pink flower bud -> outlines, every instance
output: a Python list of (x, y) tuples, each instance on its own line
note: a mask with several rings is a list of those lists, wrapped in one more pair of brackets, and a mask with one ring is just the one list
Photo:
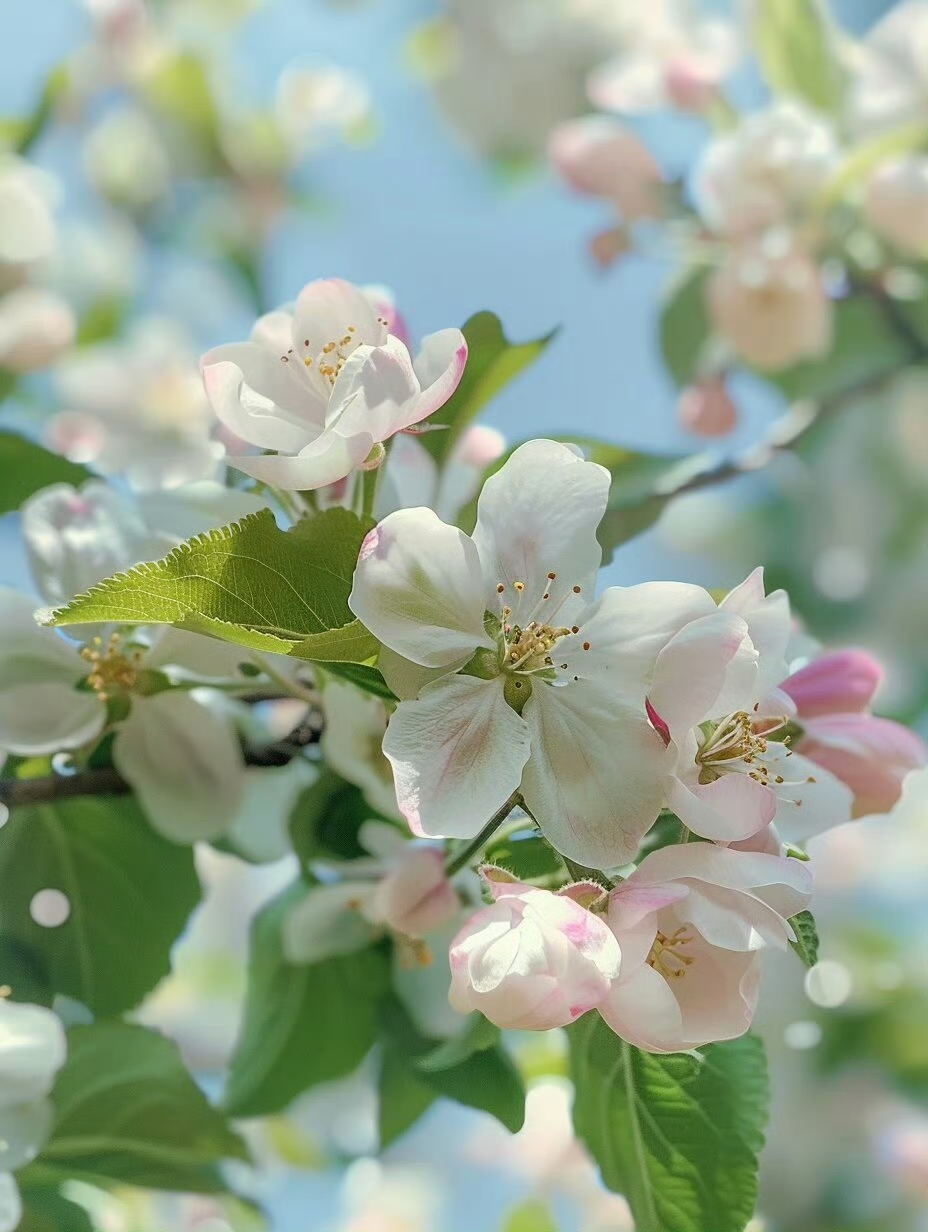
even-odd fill
[(568, 894), (554, 893), (515, 882), (494, 882), (491, 869), (484, 872), (497, 901), (477, 911), (454, 938), (450, 950), (452, 976), (449, 997), (452, 1006), (462, 1014), (477, 1010), (502, 1028), (544, 1030), (569, 1024), (602, 1001), (619, 972), (621, 954), (618, 942), (602, 918), (589, 911)]
[(677, 417), (681, 427), (694, 434), (705, 437), (715, 437), (727, 435), (737, 426), (738, 417), (737, 410), (728, 392), (724, 379), (720, 376), (714, 376), (705, 379), (687, 388), (681, 393), (677, 406)]
[(874, 658), (862, 650), (850, 649), (824, 654), (792, 675), (779, 686), (794, 700), (800, 720), (835, 713), (858, 713), (866, 710), (883, 678), (883, 668)]
[(680, 110), (699, 113), (707, 108), (717, 93), (719, 74), (717, 68), (703, 60), (682, 52), (669, 60), (664, 67), (664, 84), (667, 95), (672, 104)]
[(69, 306), (53, 292), (30, 286), (23, 286), (13, 290), (0, 300), (0, 365), (18, 373), (30, 372), (47, 366), (74, 342), (76, 327), (74, 316)]
[(920, 737), (900, 724), (864, 713), (822, 715), (805, 723), (805, 733), (796, 750), (845, 783), (854, 792), (853, 815), (857, 817), (889, 811), (899, 799), (904, 779), (909, 772), (926, 764), (928, 750)]
[(458, 912), (460, 905), (457, 894), (444, 872), (444, 857), (440, 850), (432, 848), (413, 848), (403, 854), (402, 863), (380, 880), (363, 909), (365, 916), (373, 923), (384, 924), (396, 932), (408, 937), (419, 938), (445, 924)]
[(660, 189), (663, 179), (660, 166), (644, 145), (625, 127), (610, 117), (592, 115), (560, 124), (552, 134), (549, 145), (549, 156), (556, 171), (575, 191), (609, 200), (625, 222), (661, 216)]

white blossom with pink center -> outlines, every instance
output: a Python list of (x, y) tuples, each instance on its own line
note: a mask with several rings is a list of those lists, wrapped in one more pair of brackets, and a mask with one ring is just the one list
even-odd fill
[(425, 337), (414, 362), (405, 344), (390, 330), (391, 320), (364, 290), (339, 279), (309, 283), (300, 294), (292, 311), (285, 308), (259, 317), (249, 342), (227, 344), (208, 352), (201, 360), (204, 384), (213, 410), (228, 430), (252, 447), (273, 452), (229, 457), (229, 463), (252, 477), (285, 489), (314, 489), (333, 484), (363, 464), (375, 445), (427, 418), (450, 398), (459, 383), (467, 357), (467, 343), (459, 329), (446, 329)]
[(665, 847), (645, 858), (634, 873), (610, 895), (608, 919), (622, 950), (621, 973), (598, 1009), (609, 1026), (632, 1045), (654, 1052), (678, 1051), (742, 1035), (751, 1025), (759, 991), (759, 951), (768, 944), (783, 949), (795, 935), (788, 919), (805, 909), (812, 893), (812, 875), (806, 863), (773, 855), (727, 850), (706, 844)]

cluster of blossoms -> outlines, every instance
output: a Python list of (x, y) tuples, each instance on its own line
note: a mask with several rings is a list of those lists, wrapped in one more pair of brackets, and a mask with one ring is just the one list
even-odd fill
[(723, 96), (724, 80), (739, 58), (735, 41), (712, 23), (690, 42), (667, 40), (649, 55), (650, 74), (638, 72), (634, 57), (623, 56), (597, 70), (588, 81), (592, 104), (623, 117), (660, 108), (673, 108), (701, 116), (718, 127), (689, 176), (689, 205), (681, 203), (660, 165), (622, 120), (607, 113), (564, 122), (550, 135), (549, 154), (556, 170), (573, 189), (605, 199), (617, 214), (617, 223), (592, 241), (595, 259), (607, 264), (633, 245), (636, 223), (665, 224), (695, 274), (704, 266), (701, 288), (712, 336), (703, 348), (693, 386), (684, 391), (679, 409), (683, 425), (705, 435), (720, 435), (734, 427), (735, 411), (723, 381), (731, 365), (739, 362), (763, 374), (776, 374), (802, 361), (827, 356), (834, 340), (836, 304), (863, 287), (872, 295), (913, 302), (924, 292), (917, 267), (928, 251), (928, 161), (921, 147), (928, 97), (924, 64), (928, 11), (922, 0), (906, 0), (875, 26), (862, 43), (835, 48), (846, 61), (833, 69), (849, 78), (840, 113), (830, 115), (790, 98), (774, 100), (765, 109), (739, 116)]

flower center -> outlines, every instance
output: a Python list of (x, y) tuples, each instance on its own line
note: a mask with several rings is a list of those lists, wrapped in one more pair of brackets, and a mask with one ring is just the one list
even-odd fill
[[(551, 600), (558, 575), (551, 570), (546, 576), (541, 595), (532, 602), (523, 581), (515, 581), (509, 586), (501, 582), (496, 587), (501, 602), (500, 613), (501, 669), (506, 673), (527, 676), (546, 674), (552, 678), (559, 672), (570, 672), (569, 662), (557, 662), (552, 653), (562, 639), (579, 635), (582, 629), (576, 624), (570, 627), (555, 624), (554, 619), (567, 601), (581, 595), (581, 586), (557, 587), (563, 591), (559, 599)], [(585, 641), (580, 644), (583, 651), (590, 650), (590, 643)], [(552, 606), (551, 611), (545, 610), (550, 602)], [(506, 595), (511, 589), (512, 597)]]
[(654, 969), (666, 979), (681, 979), (687, 974), (687, 968), (695, 962), (694, 956), (678, 953), (680, 947), (690, 944), (694, 939), (685, 926), (668, 935), (658, 931), (646, 961)]
[(92, 668), (87, 677), (87, 682), (102, 702), (106, 702), (115, 695), (122, 695), (132, 692), (139, 683), (141, 672), (142, 653), (137, 650), (126, 653), (122, 650), (120, 633), (113, 632), (105, 645), (100, 637), (96, 637), (79, 652)]
[[(348, 324), (336, 336), (319, 345), (309, 338), (304, 338), (298, 348), (289, 348), (286, 354), (281, 356), (281, 362), (286, 363), (302, 364), (312, 377), (329, 387), (333, 387), (350, 355), (364, 342), (355, 324)], [(389, 324), (385, 317), (378, 316), (376, 322), (384, 336), (373, 345), (381, 345), (387, 334)]]
[[(701, 740), (696, 755), (696, 762), (700, 766), (699, 783), (705, 785), (712, 783), (727, 772), (747, 773), (750, 777), (766, 786), (784, 783), (782, 776), (772, 775), (763, 759), (768, 749), (768, 741), (765, 735), (760, 733), (751, 717), (744, 711), (736, 711), (717, 723), (709, 722), (700, 725)], [(786, 719), (765, 722), (764, 731), (769, 736), (787, 723)], [(789, 744), (789, 735), (779, 743)]]

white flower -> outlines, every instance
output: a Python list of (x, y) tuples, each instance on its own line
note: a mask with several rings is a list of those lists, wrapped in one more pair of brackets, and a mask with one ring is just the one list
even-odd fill
[(21, 158), (3, 152), (0, 156), (0, 267), (5, 265), (18, 266), (29, 264), (50, 255), (55, 245), (56, 231), (50, 201), (53, 194), (54, 185), (50, 178)]
[(286, 142), (296, 155), (320, 150), (347, 138), (369, 118), (371, 109), (370, 93), (362, 77), (335, 64), (324, 63), (293, 64), (285, 68), (276, 85), (275, 116), (278, 127)]
[(821, 272), (816, 262), (784, 233), (770, 232), (758, 243), (752, 242), (730, 248), (721, 266), (712, 273), (707, 286), (707, 302), (712, 325), (743, 361), (762, 371), (777, 371), (805, 359), (826, 354), (832, 342), (833, 310), (823, 284)]
[(186, 842), (218, 836), (238, 813), (244, 785), (244, 768), (239, 742), (231, 726), (199, 704), (186, 689), (161, 689), (164, 668), (187, 667), (196, 675), (202, 672), (201, 640), (170, 629), (149, 647), (134, 644), (114, 633), (108, 641), (80, 650), (53, 631), (35, 626), (33, 599), (7, 588), (0, 588), (0, 618), (5, 632), (0, 653), (0, 749), (26, 757), (80, 748), (97, 740), (107, 724), (109, 700), (128, 707), (128, 714), (118, 723), (113, 748), (113, 764), (134, 789), (153, 827), (173, 841)]
[(332, 484), (363, 464), (373, 447), (428, 417), (451, 397), (462, 375), (467, 355), (467, 344), (459, 329), (446, 329), (426, 337), (414, 363), (404, 343), (389, 331), (389, 322), (364, 291), (342, 280), (315, 281), (303, 289), (292, 312), (282, 309), (263, 316), (256, 322), (250, 342), (219, 346), (202, 358), (203, 380), (214, 411), (227, 428), (250, 445), (277, 453), (230, 457), (229, 463), (255, 478), (287, 489), (313, 489)]
[(789, 605), (784, 591), (764, 596), (763, 571), (759, 568), (724, 599), (718, 609), (686, 624), (663, 646), (655, 661), (648, 690), (648, 713), (676, 760), (666, 786), (665, 804), (695, 833), (717, 841), (730, 842), (749, 838), (774, 821), (787, 839), (799, 839), (850, 819), (852, 792), (834, 776), (776, 739), (796, 711), (792, 701), (777, 687), (787, 674), (785, 653), (790, 631)]
[(889, 7), (883, 18), (872, 27), (858, 48), (848, 107), (848, 120), (854, 132), (861, 136), (872, 136), (904, 126), (928, 123), (928, 3), (924, 0), (903, 0)]
[(379, 519), (398, 509), (425, 506), (433, 509), (444, 520), (455, 522), (462, 507), (476, 495), (485, 470), (502, 455), (506, 448), (505, 438), (493, 428), (477, 424), (467, 429), (456, 442), (440, 473), (434, 458), (414, 435), (401, 434), (394, 438), (382, 473), (374, 515)]
[(52, 1125), (52, 1109), (48, 1099), (56, 1074), (66, 1059), (66, 1041), (63, 1026), (55, 1014), (41, 1006), (12, 1002), (0, 996), (0, 1232), (13, 1232), (20, 1222), (22, 1207), (16, 1182), (10, 1173), (34, 1160)]
[(653, 0), (640, 8), (639, 20), (630, 37), (626, 49), (594, 71), (588, 82), (589, 97), (595, 105), (604, 109), (624, 113), (649, 112), (673, 107), (689, 111), (701, 111), (712, 99), (722, 81), (736, 65), (741, 53), (740, 42), (733, 24), (714, 16), (709, 16), (685, 0)]
[(124, 475), (135, 489), (148, 491), (216, 477), (223, 450), (210, 436), (214, 423), (196, 371), (195, 358), (182, 334), (171, 324), (153, 318), (139, 324), (123, 341), (105, 343), (71, 354), (55, 371), (63, 411), (52, 419), (48, 432), (49, 444), (75, 461), (88, 463), (106, 475)]
[(651, 756), (662, 759), (661, 741), (645, 721), (642, 696), (632, 705), (625, 691), (664, 640), (712, 601), (700, 588), (667, 583), (609, 590), (597, 602), (594, 590), (601, 552), (594, 533), (606, 507), (610, 475), (563, 445), (539, 439), (520, 447), (482, 489), (473, 539), (442, 522), (428, 509), (401, 510), (388, 516), (364, 541), (349, 605), (383, 644), (379, 665), (402, 700), (391, 718), (383, 748), (393, 766), (399, 805), (414, 833), (470, 838), (517, 788), (553, 846), (572, 858), (600, 868), (627, 862), (659, 809), (661, 789)]
[(0, 300), (0, 366), (19, 373), (33, 371), (48, 365), (73, 343), (76, 329), (74, 314), (66, 302), (53, 292), (33, 286), (21, 286), (11, 291)]
[(792, 102), (779, 102), (766, 110), (748, 116), (734, 131), (710, 142), (695, 172), (694, 188), (698, 209), (706, 225), (713, 231), (731, 237), (752, 235), (800, 216), (833, 173), (839, 155), (832, 130), (824, 121)]

